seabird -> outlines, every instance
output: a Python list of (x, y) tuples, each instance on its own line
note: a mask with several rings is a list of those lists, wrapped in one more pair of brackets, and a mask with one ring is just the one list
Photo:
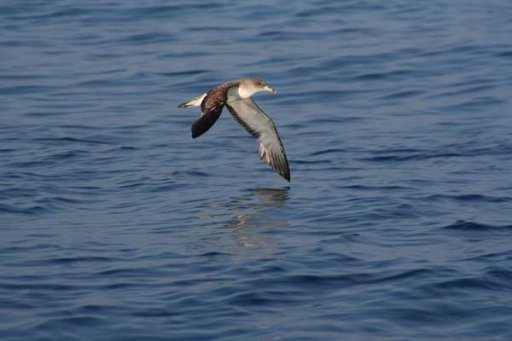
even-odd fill
[(259, 155), (260, 159), (264, 159), (269, 166), (277, 173), (288, 181), (290, 181), (290, 171), (288, 162), (283, 145), (273, 122), (271, 118), (263, 112), (261, 108), (255, 103), (251, 97), (257, 93), (262, 92), (276, 93), (276, 90), (272, 88), (265, 82), (258, 78), (249, 78), (236, 81), (227, 82), (216, 86), (205, 93), (179, 105), (178, 108), (200, 107), (202, 112), (201, 116), (192, 125), (191, 129), (193, 138), (197, 138), (211, 128), (220, 116), (225, 105), (235, 120), (260, 142), (259, 149)]

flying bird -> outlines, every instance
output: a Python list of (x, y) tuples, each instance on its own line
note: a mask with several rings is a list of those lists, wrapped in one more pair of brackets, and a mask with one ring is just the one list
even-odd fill
[(200, 107), (202, 112), (201, 116), (192, 125), (191, 129), (193, 138), (199, 137), (211, 128), (220, 116), (225, 105), (234, 119), (254, 137), (259, 141), (259, 157), (264, 160), (277, 173), (289, 182), (290, 180), (290, 171), (288, 162), (283, 145), (281, 141), (273, 121), (254, 101), (251, 97), (257, 93), (262, 92), (276, 93), (276, 90), (272, 88), (265, 82), (258, 78), (248, 78), (224, 83), (216, 86), (205, 93), (179, 105), (179, 108)]

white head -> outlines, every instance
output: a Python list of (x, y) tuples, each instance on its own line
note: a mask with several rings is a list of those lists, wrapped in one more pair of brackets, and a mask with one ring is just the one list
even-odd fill
[(263, 92), (276, 93), (276, 90), (272, 88), (264, 81), (258, 78), (249, 78), (245, 79), (241, 79), (238, 91), (241, 98), (248, 98), (259, 92)]

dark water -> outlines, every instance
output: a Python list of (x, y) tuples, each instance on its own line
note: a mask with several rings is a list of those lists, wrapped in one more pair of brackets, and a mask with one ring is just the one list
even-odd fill
[[(92, 1), (7, 1), (0, 2), (0, 340), (512, 340), (512, 3), (508, 1), (270, 1), (263, 5), (258, 1)], [(258, 95), (257, 102), (275, 119), (293, 168), (290, 187), (257, 158), (257, 143), (225, 113), (214, 128), (198, 140), (190, 139), (190, 125), (198, 115), (197, 110), (180, 110), (175, 107), (217, 83), (246, 76), (261, 76), (279, 91), (277, 95)]]

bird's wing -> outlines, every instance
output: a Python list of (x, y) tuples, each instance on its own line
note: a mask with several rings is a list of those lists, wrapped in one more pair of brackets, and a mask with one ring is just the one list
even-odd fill
[(204, 98), (202, 99), (201, 106), (202, 115), (192, 125), (191, 129), (193, 138), (196, 138), (203, 134), (211, 128), (220, 116), (226, 101), (226, 93), (227, 89), (223, 87), (216, 87), (208, 92)]
[(253, 136), (260, 142), (259, 153), (260, 159), (264, 159), (271, 168), (288, 181), (290, 181), (290, 171), (288, 162), (285, 151), (274, 124), (271, 118), (262, 111), (251, 98), (230, 100), (229, 97), (226, 104), (230, 112), (237, 122), (241, 125)]
[(191, 129), (193, 138), (197, 138), (211, 128), (220, 116), (222, 112), (224, 105), (220, 105), (214, 106), (203, 112), (199, 119), (196, 120), (192, 125)]

